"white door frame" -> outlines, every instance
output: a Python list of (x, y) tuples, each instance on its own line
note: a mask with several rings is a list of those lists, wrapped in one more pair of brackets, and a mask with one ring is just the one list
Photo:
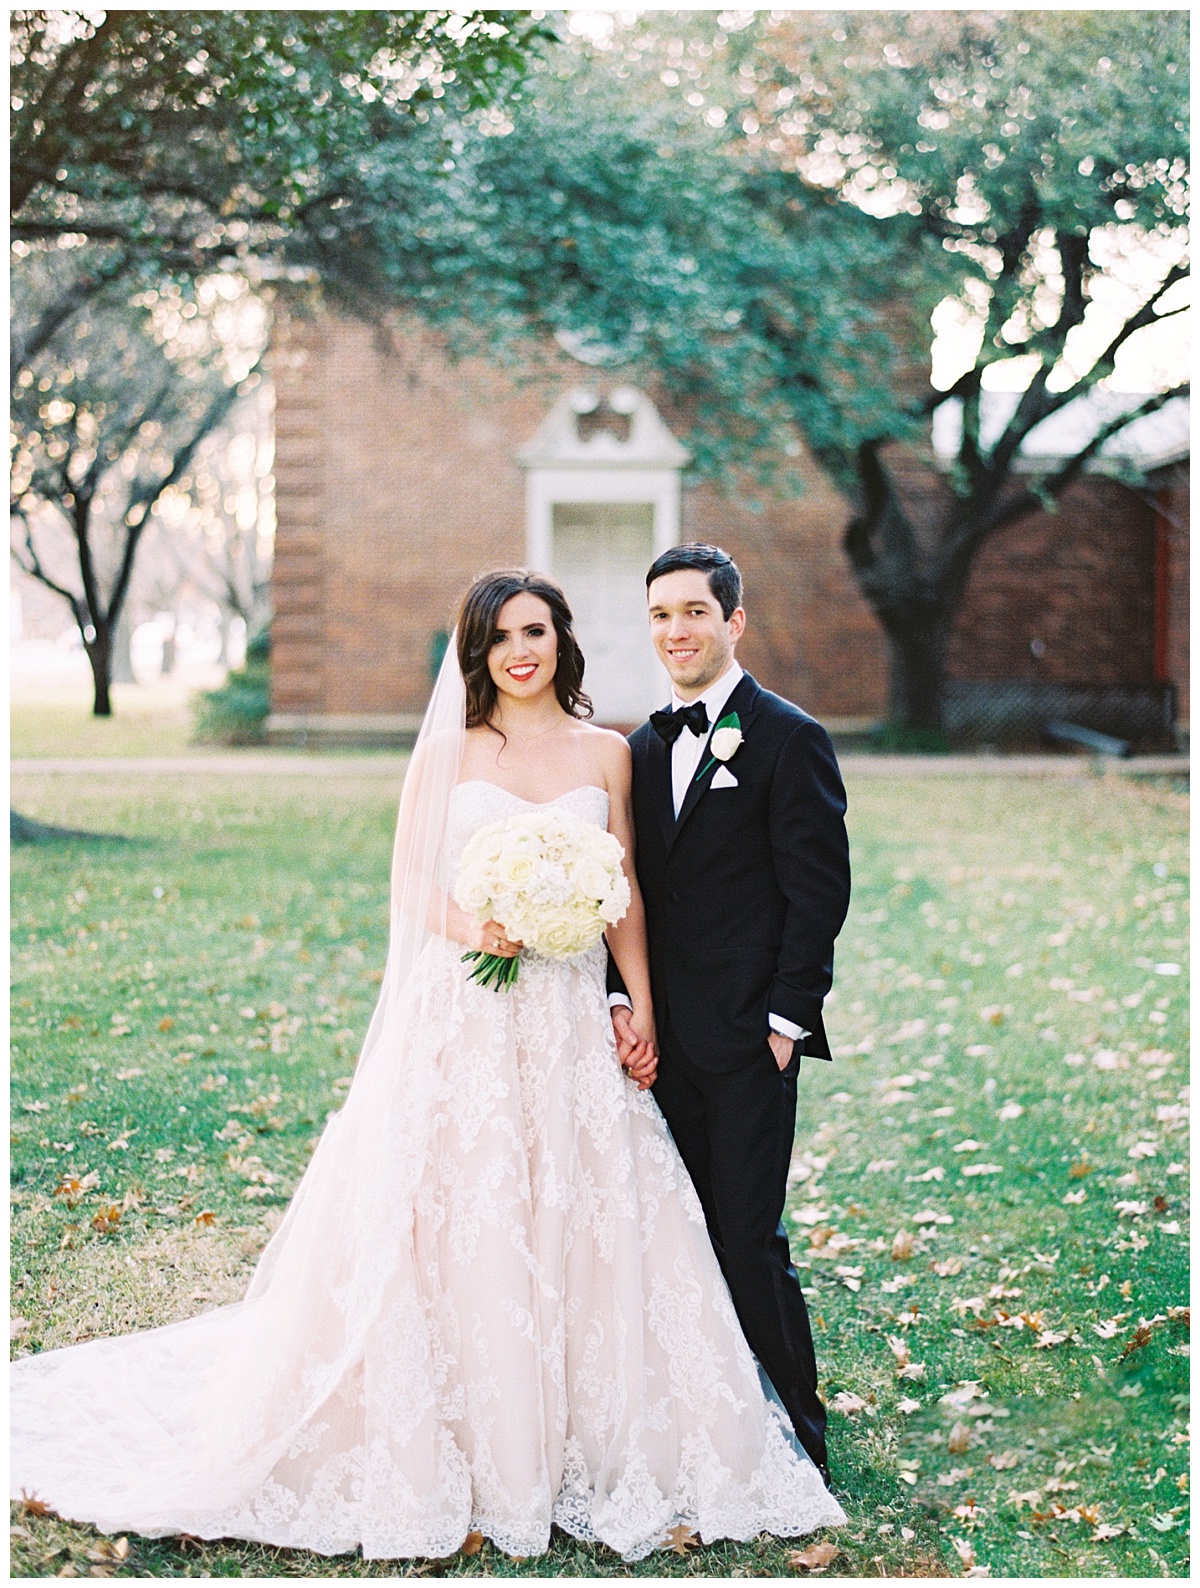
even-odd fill
[(653, 542), (655, 558), (679, 542), (680, 484), (678, 469), (604, 468), (596, 465), (578, 468), (530, 468), (527, 473), (526, 508), (526, 563), (532, 569), (552, 573), (554, 506), (569, 503), (649, 503), (653, 509)]

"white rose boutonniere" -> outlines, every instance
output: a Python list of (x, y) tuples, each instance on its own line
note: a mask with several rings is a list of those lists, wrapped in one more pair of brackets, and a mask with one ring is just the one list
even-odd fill
[(715, 726), (708, 745), (709, 759), (701, 768), (696, 778), (702, 777), (716, 763), (727, 763), (736, 753), (743, 741), (740, 718), (736, 712), (732, 712), (719, 720)]

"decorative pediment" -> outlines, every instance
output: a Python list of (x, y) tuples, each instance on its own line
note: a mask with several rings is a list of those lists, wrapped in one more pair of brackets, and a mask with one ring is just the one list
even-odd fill
[(630, 386), (620, 386), (606, 394), (580, 387), (568, 391), (555, 403), (531, 440), (517, 451), (518, 461), (526, 468), (684, 468), (691, 455), (670, 432), (647, 395)]

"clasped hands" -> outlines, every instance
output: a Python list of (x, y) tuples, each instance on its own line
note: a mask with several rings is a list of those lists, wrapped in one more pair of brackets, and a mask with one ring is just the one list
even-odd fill
[(628, 1005), (616, 1004), (610, 1009), (619, 1062), (628, 1075), (636, 1082), (640, 1090), (650, 1089), (656, 1077), (658, 1064), (658, 1053), (652, 1021), (649, 1030), (639, 1029), (640, 1022)]
[[(617, 1045), (618, 1057), (622, 1066), (643, 1091), (652, 1086), (657, 1074), (658, 1056), (654, 1034), (644, 1035), (637, 1030), (633, 1012), (628, 1006), (617, 1004), (610, 1009)], [(768, 1037), (768, 1043), (778, 1068), (782, 1073), (790, 1063), (794, 1047), (794, 1039), (772, 1030)]]

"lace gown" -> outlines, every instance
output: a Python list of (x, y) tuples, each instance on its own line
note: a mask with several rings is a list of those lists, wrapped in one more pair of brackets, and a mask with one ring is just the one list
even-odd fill
[[(368, 1559), (450, 1555), (475, 1528), (513, 1555), (546, 1550), (551, 1523), (638, 1560), (682, 1522), (708, 1539), (798, 1534), (846, 1519), (761, 1384), (709, 1243), (698, 1201), (656, 1105), (619, 1070), (607, 1011), (603, 944), (567, 962), (525, 955), (515, 989), (503, 994), (468, 982), (459, 945), (434, 937), (412, 976), (393, 1049), (367, 1068), (328, 1128), (242, 1302), (169, 1327), (24, 1358), (13, 1365), (11, 1494), (35, 1493), (63, 1515), (111, 1531), (236, 1537), (333, 1554), (359, 1548)], [(525, 803), (491, 783), (467, 782), (456, 788), (450, 818), (451, 866), (471, 832)], [(582, 818), (607, 823), (607, 794), (586, 785), (561, 796)]]

